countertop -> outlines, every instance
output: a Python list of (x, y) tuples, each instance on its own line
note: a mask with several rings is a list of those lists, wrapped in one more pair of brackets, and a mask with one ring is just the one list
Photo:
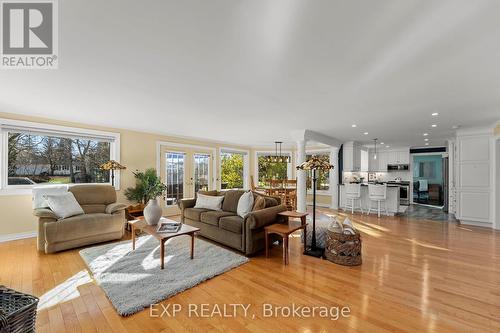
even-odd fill
[[(387, 184), (387, 187), (400, 187), (402, 185), (408, 186), (409, 184), (409, 182), (394, 183), (383, 182), (379, 183), (376, 183), (381, 185), (386, 184)], [(361, 183), (361, 186), (368, 186), (368, 183)], [(344, 184), (339, 184), (339, 186), (342, 186), (346, 184)]]

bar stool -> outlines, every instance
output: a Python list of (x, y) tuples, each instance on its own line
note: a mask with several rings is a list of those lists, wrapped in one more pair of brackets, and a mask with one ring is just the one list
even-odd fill
[(384, 202), (384, 208), (386, 216), (388, 214), (387, 209), (387, 186), (386, 184), (380, 185), (370, 184), (368, 185), (369, 197), (369, 209), (367, 215), (369, 215), (372, 209), (372, 202), (375, 201), (377, 202), (377, 207), (378, 217), (380, 217), (381, 209), (381, 202)]
[[(360, 208), (362, 215), (363, 213), (363, 209), (361, 203), (361, 184), (346, 184), (345, 187), (345, 193), (346, 199), (344, 205), (344, 210), (351, 209), (351, 213), (353, 214), (355, 209), (356, 209), (356, 202), (359, 202), (359, 210)], [(350, 201), (350, 204), (347, 202)]]

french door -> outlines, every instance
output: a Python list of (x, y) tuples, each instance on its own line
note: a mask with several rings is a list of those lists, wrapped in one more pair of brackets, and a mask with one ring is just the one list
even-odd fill
[(161, 150), (161, 178), (167, 188), (165, 195), (165, 204), (168, 215), (174, 215), (179, 213), (178, 202), (184, 198), (193, 198), (198, 190), (210, 190), (214, 187), (213, 170), (213, 164), (214, 160), (213, 151), (209, 149), (182, 148), (163, 146)]

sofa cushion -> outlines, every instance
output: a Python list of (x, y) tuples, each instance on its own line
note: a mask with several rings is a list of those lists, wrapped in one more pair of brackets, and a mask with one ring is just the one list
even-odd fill
[(228, 217), (224, 217), (220, 218), (219, 223), (219, 227), (222, 229), (235, 233), (241, 234), (243, 229), (243, 224), (244, 220), (242, 217), (238, 216), (226, 216)]
[(198, 208), (186, 208), (184, 211), (184, 217), (195, 221), (200, 221), (200, 217), (201, 213), (210, 211), (208, 209)]
[(231, 212), (219, 211), (209, 211), (201, 213), (201, 217), (200, 221), (204, 223), (216, 226), (220, 225), (219, 224), (219, 220), (221, 217), (230, 216), (234, 216), (235, 214)]
[(237, 208), (240, 197), (246, 192), (242, 190), (229, 190), (225, 193), (225, 197), (222, 205), (222, 209), (223, 211), (236, 213), (237, 212)]
[(104, 213), (107, 206), (108, 205), (100, 204), (91, 204), (87, 205), (83, 205), (81, 206), (85, 214)]
[(84, 214), (82, 215), (74, 216), (51, 223), (45, 224), (45, 237), (47, 243), (54, 243), (89, 237), (96, 235), (119, 231), (123, 228), (124, 224), (120, 218), (115, 218), (115, 216), (110, 214)]
[(114, 187), (110, 185), (90, 185), (86, 184), (84, 185), (74, 185), (69, 188), (69, 192), (72, 192), (80, 205), (89, 205), (98, 204), (107, 205), (113, 203), (117, 201), (116, 191)]

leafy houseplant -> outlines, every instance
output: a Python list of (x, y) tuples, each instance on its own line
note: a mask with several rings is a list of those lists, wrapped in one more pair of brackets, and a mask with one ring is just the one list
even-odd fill
[(167, 187), (162, 183), (160, 178), (158, 177), (154, 168), (149, 168), (143, 172), (137, 171), (133, 173), (136, 179), (136, 186), (127, 188), (124, 193), (126, 197), (129, 201), (135, 201), (139, 203), (146, 204), (148, 203), (150, 199), (154, 199), (163, 194)]
[(150, 168), (143, 172), (136, 171), (134, 175), (136, 179), (136, 188), (126, 188), (125, 195), (128, 200), (133, 200), (142, 203), (147, 203), (147, 205), (144, 209), (144, 217), (147, 223), (151, 225), (157, 224), (162, 214), (162, 208), (158, 205), (157, 197), (161, 196), (166, 191), (166, 186), (162, 183), (160, 178), (158, 177), (154, 168)]

